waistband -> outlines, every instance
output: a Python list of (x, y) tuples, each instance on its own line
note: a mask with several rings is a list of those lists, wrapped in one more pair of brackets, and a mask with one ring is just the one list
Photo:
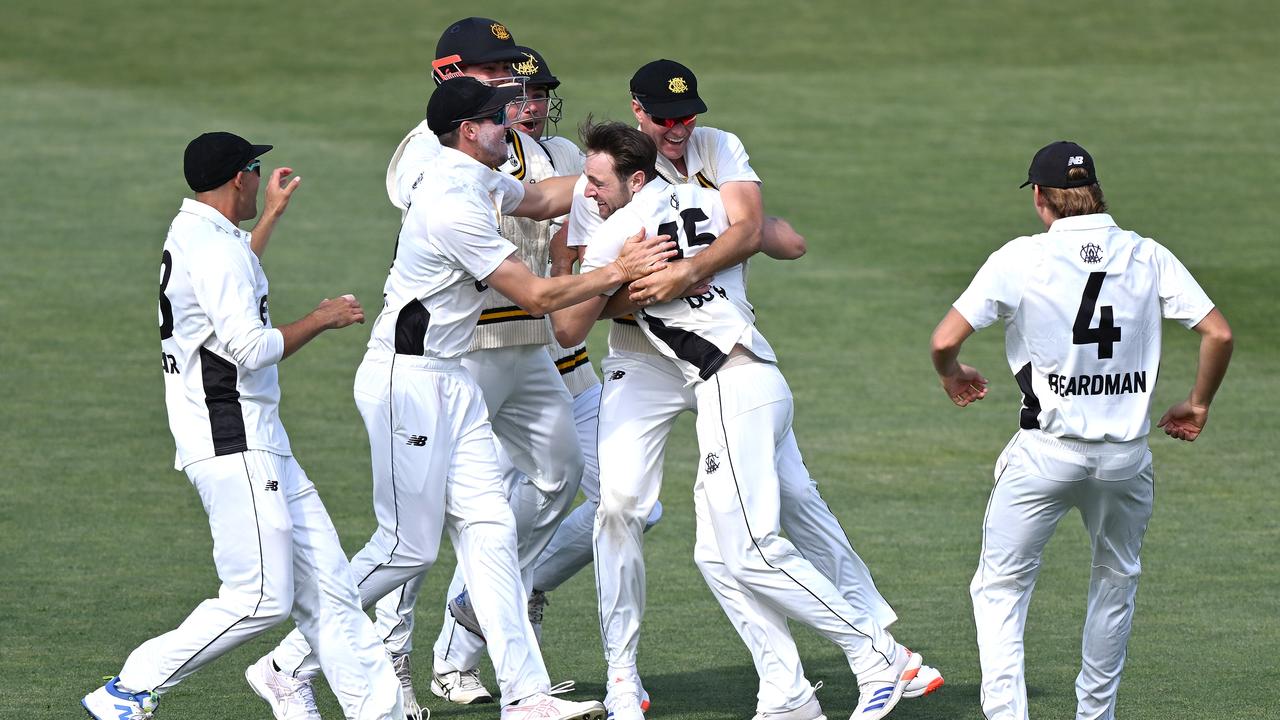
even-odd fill
[(1122, 455), (1146, 447), (1148, 441), (1146, 437), (1121, 442), (1085, 440), (1076, 438), (1058, 437), (1049, 434), (1041, 430), (1029, 429), (1019, 430), (1022, 436), (1048, 449), (1064, 451), (1090, 456), (1111, 455)]
[(460, 358), (432, 358), (413, 355), (398, 354), (382, 350), (371, 349), (366, 351), (363, 362), (401, 369), (410, 369), (440, 372), (459, 372), (463, 371)]

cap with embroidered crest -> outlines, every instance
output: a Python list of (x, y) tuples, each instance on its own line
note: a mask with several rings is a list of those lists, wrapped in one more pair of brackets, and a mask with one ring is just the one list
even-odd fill
[(630, 92), (648, 114), (656, 118), (678, 118), (705, 113), (708, 109), (698, 94), (697, 78), (689, 68), (678, 62), (666, 59), (661, 59), (646, 64), (637, 70), (630, 82)]
[(549, 90), (553, 90), (559, 87), (561, 83), (551, 72), (544, 58), (534, 49), (523, 46), (517, 46), (517, 50), (522, 54), (523, 59), (513, 63), (513, 71), (516, 76), (526, 77), (526, 87), (544, 87)]
[[(1026, 181), (1019, 187), (1025, 187), (1032, 184), (1044, 187), (1064, 189), (1087, 186), (1098, 182), (1092, 157), (1082, 146), (1070, 141), (1058, 141), (1045, 146), (1036, 153), (1031, 162)], [(1080, 177), (1072, 178), (1069, 174), (1073, 168), (1083, 168), (1087, 173)]]
[(227, 132), (207, 132), (190, 141), (184, 152), (184, 176), (190, 188), (197, 193), (216, 189), (232, 179), (251, 161), (272, 149), (273, 145), (256, 145), (235, 134)]
[(524, 55), (518, 50), (512, 35), (505, 25), (489, 18), (469, 17), (451, 24), (441, 35), (436, 46), (436, 59), (458, 56), (458, 62), (464, 65), (475, 65), (493, 62), (517, 62), (524, 59)]
[(428, 127), (437, 135), (448, 133), (465, 120), (487, 119), (503, 110), (510, 101), (520, 96), (523, 90), (519, 85), (490, 86), (470, 77), (456, 77), (445, 81), (436, 88), (428, 103), (427, 115)]

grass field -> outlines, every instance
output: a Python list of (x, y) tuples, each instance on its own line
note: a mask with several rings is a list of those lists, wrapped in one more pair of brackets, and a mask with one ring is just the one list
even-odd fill
[[(430, 54), (445, 24), (470, 13), (501, 18), (521, 42), (539, 47), (564, 83), (567, 131), (586, 113), (625, 119), (630, 72), (653, 57), (679, 58), (696, 70), (710, 111), (701, 121), (740, 134), (765, 185), (767, 211), (790, 218), (811, 244), (800, 262), (753, 264), (752, 294), (796, 396), (797, 432), (810, 468), (901, 618), (894, 632), (947, 674), (943, 693), (901, 705), (894, 718), (979, 718), (977, 656), (968, 595), (993, 460), (1016, 426), (1017, 394), (996, 328), (970, 341), (965, 357), (995, 381), (987, 402), (961, 412), (940, 393), (927, 356), (928, 334), (987, 254), (1010, 238), (1039, 228), (1021, 183), (1031, 153), (1046, 142), (1069, 137), (1091, 149), (1118, 223), (1159, 239), (1183, 259), (1234, 325), (1238, 350), (1205, 435), (1192, 446), (1153, 436), (1160, 485), (1119, 709), (1125, 719), (1280, 718), (1280, 582), (1277, 462), (1276, 181), (1280, 173), (1280, 96), (1272, 86), (1280, 58), (1280, 9), (1272, 2), (905, 2), (542, 4), (223, 2), (8, 0), (0, 6), (0, 448), (0, 718), (76, 718), (79, 699), (143, 640), (172, 627), (217, 587), (205, 514), (184, 476), (172, 470), (155, 337), (158, 247), (186, 188), (180, 171), (183, 145), (202, 130), (228, 129), (277, 147), (267, 162), (295, 166), (304, 180), (267, 257), (274, 318), (291, 321), (323, 297), (350, 290), (375, 307), (399, 220), (381, 190), (385, 162), (398, 140), (425, 112)], [(691, 564), (693, 424), (684, 419), (668, 452), (664, 521), (646, 537), (650, 603), (640, 660), (656, 719), (727, 720), (755, 712), (752, 663)], [(368, 328), (327, 334), (283, 365), (283, 415), (299, 459), (317, 483), (349, 552), (372, 533), (367, 444), (349, 393)], [(1070, 717), (1089, 564), (1086, 537), (1073, 513), (1050, 545), (1026, 632), (1032, 716)], [(602, 694), (603, 668), (589, 572), (553, 594), (544, 650), (554, 680), (576, 678), (582, 697)], [(216, 662), (165, 697), (161, 718), (267, 718), (269, 710), (245, 687), (241, 671), (283, 635), (283, 627)], [(839, 653), (815, 635), (798, 629), (807, 669), (831, 718), (848, 714), (857, 694)], [(1156, 414), (1191, 387), (1196, 336), (1169, 325)], [(417, 637), (424, 668), (453, 559), (434, 570)], [(466, 709), (430, 702), (435, 718), (494, 718), (494, 706)], [(321, 712), (339, 718), (337, 704), (322, 690)]]

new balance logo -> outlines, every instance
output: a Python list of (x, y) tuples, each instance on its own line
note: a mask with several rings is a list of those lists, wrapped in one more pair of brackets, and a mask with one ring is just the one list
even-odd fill
[(424, 447), (428, 440), (428, 436), (416, 435), (411, 435), (405, 443), (408, 445), (419, 447)]
[(711, 474), (715, 472), (719, 469), (720, 465), (718, 461), (718, 455), (714, 453), (708, 453), (705, 459), (705, 471), (707, 474)]
[(625, 375), (625, 371), (618, 370), (610, 372), (608, 380), (614, 381), (622, 379)]
[(270, 480), (265, 483), (264, 489), (267, 491), (278, 492), (279, 483), (275, 480)]

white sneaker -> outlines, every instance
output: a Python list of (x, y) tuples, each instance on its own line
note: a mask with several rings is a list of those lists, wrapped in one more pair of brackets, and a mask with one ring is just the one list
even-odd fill
[(910, 680), (905, 687), (902, 694), (903, 698), (918, 698), (932, 693), (944, 685), (944, 678), (938, 670), (930, 666), (922, 664), (916, 677)]
[(451, 702), (459, 704), (476, 704), (493, 702), (493, 697), (480, 681), (478, 669), (472, 669), (467, 671), (453, 671), (445, 673), (433, 672), (433, 678), (431, 684), (431, 691), (437, 696)]
[(609, 720), (644, 720), (644, 711), (641, 700), (641, 690), (638, 684), (632, 681), (618, 680), (610, 684), (604, 703)]
[(151, 720), (159, 703), (159, 696), (152, 692), (128, 693), (117, 688), (118, 676), (110, 679), (103, 686), (85, 696), (80, 703), (94, 720)]
[[(423, 714), (423, 710), (416, 700), (412, 684), (410, 656), (407, 652), (403, 654), (391, 654), (393, 668), (402, 688), (403, 702), (405, 713), (407, 720), (420, 720)], [(429, 710), (426, 716), (429, 717)]]
[(795, 709), (776, 712), (757, 713), (752, 720), (827, 720), (827, 719), (815, 694), (807, 703)]
[(859, 684), (860, 693), (859, 701), (849, 720), (879, 720), (889, 714), (901, 699), (903, 691), (908, 682), (917, 676), (922, 663), (922, 657), (901, 646), (898, 655), (894, 662), (887, 668), (870, 676)]
[(605, 707), (599, 701), (577, 702), (560, 699), (545, 693), (537, 693), (505, 707), (501, 710), (501, 720), (604, 720), (606, 713)]
[(271, 655), (267, 654), (245, 670), (245, 678), (255, 693), (269, 704), (276, 720), (321, 720), (315, 701), (313, 689), (309, 680), (296, 679), (285, 673), (278, 671), (273, 667)]

